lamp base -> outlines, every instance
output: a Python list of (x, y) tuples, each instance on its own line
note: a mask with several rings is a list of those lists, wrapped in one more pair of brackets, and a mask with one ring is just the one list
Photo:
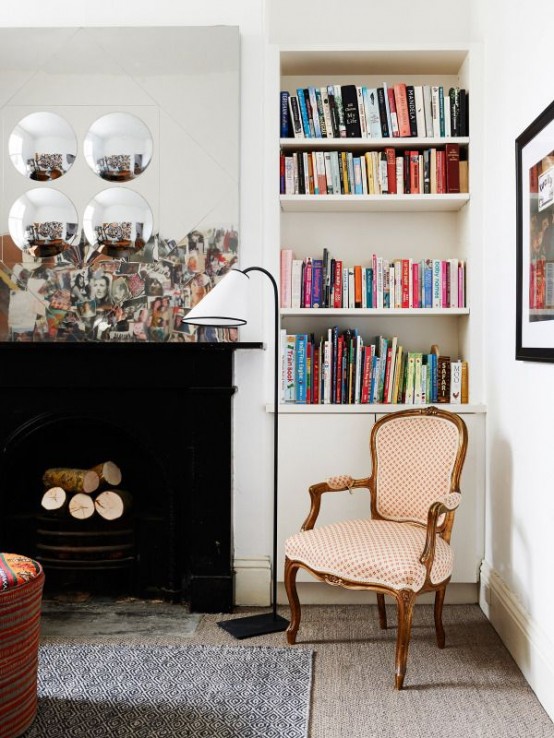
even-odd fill
[(243, 639), (286, 630), (289, 624), (288, 620), (280, 616), (273, 613), (264, 614), (251, 616), (218, 622), (217, 624), (237, 639)]

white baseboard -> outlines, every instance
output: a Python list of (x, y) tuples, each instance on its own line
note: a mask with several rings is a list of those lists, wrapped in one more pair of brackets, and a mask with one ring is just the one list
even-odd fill
[(236, 606), (256, 606), (265, 607), (271, 605), (271, 569), (269, 557), (250, 557), (248, 558), (235, 558), (234, 563), (234, 571), (235, 575), (234, 586), (234, 600)]
[(549, 716), (554, 720), (554, 691), (552, 687), (554, 683), (554, 644), (540, 626), (532, 619), (516, 596), (509, 588), (500, 576), (485, 560), (481, 568), (481, 581), (480, 604), (482, 609), (506, 646)]

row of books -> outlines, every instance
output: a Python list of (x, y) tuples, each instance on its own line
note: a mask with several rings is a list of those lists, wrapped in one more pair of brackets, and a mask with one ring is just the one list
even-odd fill
[(466, 307), (466, 262), (458, 259), (430, 259), (414, 260), (410, 258), (387, 259), (373, 254), (368, 266), (357, 265), (347, 266), (340, 259), (330, 258), (329, 251), (325, 247), (321, 258), (296, 259), (292, 249), (282, 249), (280, 256), (280, 304), (282, 308), (461, 308)]
[(441, 85), (415, 85), (400, 83), (389, 85), (384, 82), (382, 86), (375, 88), (352, 84), (342, 85), (311, 86), (296, 89), (296, 95), (284, 89), (280, 94), (280, 133), (282, 138), (363, 138), (418, 137), (431, 138), (469, 136), (468, 111), (469, 96), (466, 90), (457, 86), (446, 89)]
[(337, 327), (332, 327), (318, 340), (311, 334), (289, 334), (284, 328), (281, 332), (282, 362), (282, 402), (300, 404), (386, 404), (469, 403), (468, 385), (468, 362), (440, 355), (436, 346), (428, 353), (406, 351), (397, 338), (377, 337), (374, 343), (366, 345), (356, 329), (347, 329), (341, 332)]
[(468, 164), (465, 151), (461, 152), (458, 143), (451, 143), (442, 148), (399, 151), (389, 146), (383, 150), (360, 153), (345, 151), (297, 151), (290, 153), (280, 152), (280, 194), (291, 195), (325, 195), (436, 194), (468, 192)]

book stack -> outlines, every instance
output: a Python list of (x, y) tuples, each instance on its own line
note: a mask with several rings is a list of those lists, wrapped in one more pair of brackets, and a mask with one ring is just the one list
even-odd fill
[(384, 81), (382, 85), (374, 88), (354, 84), (299, 87), (292, 93), (285, 90), (281, 91), (281, 137), (308, 138), (367, 138), (378, 139), (395, 137), (442, 138), (469, 136), (468, 93), (463, 87), (451, 87), (447, 90), (441, 85), (414, 85), (402, 83), (388, 84)]
[(316, 341), (313, 334), (292, 334), (283, 329), (281, 335), (282, 382), (281, 391), (282, 402), (300, 404), (396, 404), (419, 405), (434, 403), (468, 403), (468, 362), (440, 355), (434, 346), (429, 353), (406, 351), (396, 337), (378, 336), (373, 343), (365, 345), (357, 329), (340, 330), (336, 326), (328, 329), (327, 334)]
[(432, 258), (417, 260), (406, 258), (389, 259), (372, 254), (367, 265), (345, 265), (342, 260), (330, 257), (329, 250), (324, 248), (321, 256), (296, 259), (292, 249), (281, 250), (280, 297), (282, 308), (361, 308), (365, 309), (466, 308), (466, 262), (459, 259), (436, 259)]
[(293, 195), (303, 194), (312, 195), (344, 195), (453, 194), (468, 191), (467, 152), (456, 143), (447, 143), (444, 147), (436, 148), (398, 150), (390, 146), (378, 151), (368, 151), (364, 153), (348, 151), (308, 151), (280, 152), (280, 194)]

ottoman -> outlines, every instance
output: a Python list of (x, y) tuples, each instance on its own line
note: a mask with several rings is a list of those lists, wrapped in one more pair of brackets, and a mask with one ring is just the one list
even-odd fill
[(15, 738), (23, 733), (33, 721), (37, 708), (37, 669), (41, 608), (44, 573), (39, 563), (25, 556), (0, 552), (0, 737), (5, 738)]

